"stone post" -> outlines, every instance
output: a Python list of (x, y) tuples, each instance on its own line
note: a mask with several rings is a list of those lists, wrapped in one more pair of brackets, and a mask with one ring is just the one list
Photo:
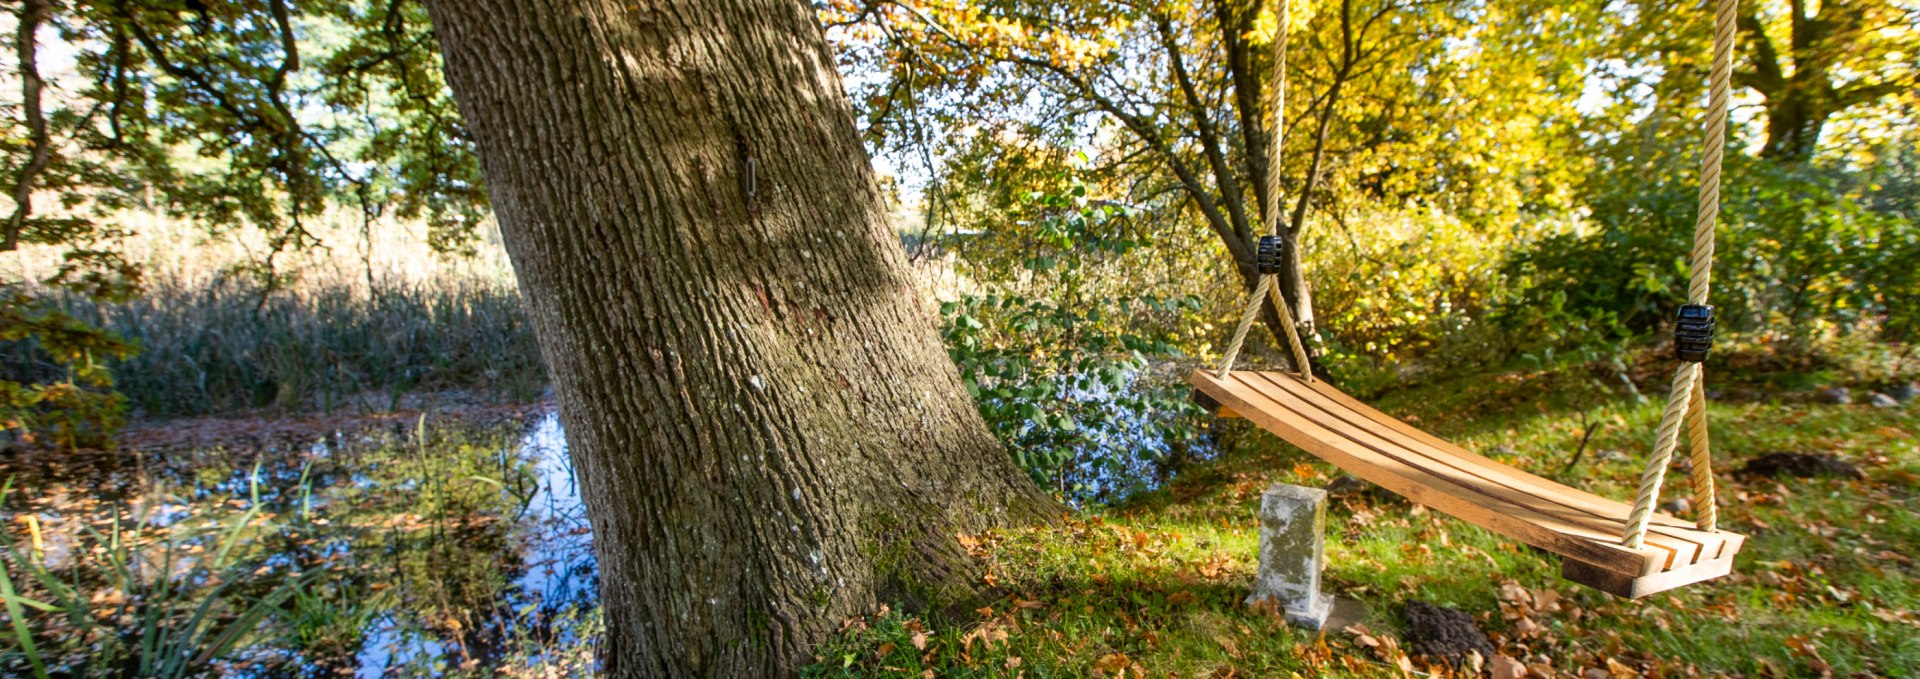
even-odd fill
[(1284, 613), (1289, 623), (1316, 631), (1323, 627), (1332, 608), (1332, 598), (1320, 592), (1320, 581), (1324, 559), (1324, 530), (1327, 495), (1324, 490), (1276, 483), (1263, 493), (1260, 513), (1259, 568), (1248, 604), (1273, 606)]

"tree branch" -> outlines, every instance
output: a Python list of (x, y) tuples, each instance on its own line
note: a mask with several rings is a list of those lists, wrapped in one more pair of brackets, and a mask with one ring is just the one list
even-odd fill
[(1751, 72), (1743, 71), (1734, 78), (1743, 86), (1753, 89), (1769, 99), (1774, 98), (1785, 85), (1785, 79), (1776, 49), (1757, 16), (1748, 10), (1737, 19), (1738, 28), (1748, 35), (1754, 46), (1749, 51), (1754, 68)]
[(1235, 233), (1244, 241), (1251, 241), (1253, 229), (1249, 223), (1242, 192), (1222, 149), (1218, 132), (1186, 68), (1184, 58), (1169, 20), (1163, 15), (1157, 15), (1154, 20), (1161, 39), (1162, 46), (1166, 51), (1176, 83), (1187, 104), (1188, 112), (1194, 120), (1210, 170), (1215, 176), (1215, 183), (1231, 217)]
[(1262, 222), (1270, 224), (1281, 216), (1264, 214), (1269, 203), (1268, 188), (1268, 175), (1281, 169), (1268, 166), (1268, 145), (1272, 142), (1263, 120), (1264, 81), (1254, 65), (1254, 53), (1243, 35), (1252, 28), (1251, 13), (1238, 11), (1235, 0), (1215, 0), (1214, 5), (1229, 76), (1232, 84), (1235, 108), (1238, 115), (1247, 179), (1254, 192), (1255, 204), (1260, 208)]
[(27, 123), (29, 135), (30, 157), (13, 182), (12, 196), (17, 206), (6, 224), (4, 237), (0, 237), (0, 251), (12, 251), (17, 249), (27, 221), (33, 211), (32, 194), (39, 178), (51, 161), (51, 140), (42, 106), (42, 93), (44, 82), (37, 70), (37, 31), (47, 18), (50, 7), (48, 0), (24, 0), (19, 13), (16, 49), (22, 92), (22, 110)]
[(1341, 60), (1321, 108), (1311, 161), (1295, 202), (1289, 221), (1289, 238), (1297, 244), (1304, 229), (1304, 218), (1324, 165), (1331, 122), (1336, 110), (1342, 90), (1353, 70), (1356, 51), (1351, 18), (1351, 0), (1341, 0), (1341, 21), (1342, 39)]

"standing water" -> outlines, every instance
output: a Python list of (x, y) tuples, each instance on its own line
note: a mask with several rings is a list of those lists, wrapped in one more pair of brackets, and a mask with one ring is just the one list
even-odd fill
[[(54, 675), (148, 674), (154, 662), (175, 664), (180, 676), (584, 676), (593, 672), (593, 648), (601, 629), (591, 536), (558, 417), (549, 407), (443, 416), (384, 416), (343, 421), (203, 421), (130, 436), (120, 452), (0, 454), (0, 474), (12, 482), (0, 508), (7, 538), (5, 582), (17, 596), (49, 606), (19, 612), (35, 644), (30, 654), (17, 635), (0, 634), (0, 675), (32, 676), (34, 659)], [(1179, 458), (1145, 410), (1110, 393), (1075, 393), (1082, 413), (1116, 409), (1076, 432), (1076, 451), (1056, 473), (1069, 500), (1102, 502), (1157, 485), (1166, 478), (1165, 460)], [(158, 659), (148, 648), (178, 648)]]
[[(393, 417), (291, 433), (254, 434), (241, 422), (216, 423), (238, 431), (159, 443), (135, 435), (123, 451), (0, 455), (0, 474), (12, 482), (5, 500), (7, 583), (19, 595), (57, 610), (24, 609), (21, 615), (34, 642), (31, 655), (16, 634), (0, 634), (0, 676), (34, 676), (34, 659), (56, 677), (146, 672), (174, 657), (179, 676), (567, 676), (588, 674), (600, 626), (591, 538), (557, 416), (547, 409), (441, 420)], [(179, 653), (157, 653), (145, 649), (169, 646)]]

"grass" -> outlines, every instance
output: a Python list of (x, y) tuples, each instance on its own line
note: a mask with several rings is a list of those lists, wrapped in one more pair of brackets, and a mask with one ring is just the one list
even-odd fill
[[(58, 290), (38, 290), (76, 317), (138, 343), (139, 354), (111, 366), (117, 385), (138, 417), (161, 419), (255, 410), (385, 412), (413, 394), (464, 391), (497, 401), (525, 402), (537, 399), (546, 384), (538, 347), (499, 243), (486, 241), (472, 256), (445, 255), (428, 250), (419, 224), (382, 224), (369, 236), (345, 218), (315, 227), (325, 246), (277, 257), (271, 286), (257, 272), (263, 245), (250, 231), (212, 236), (195, 226), (134, 214), (129, 219), (148, 222), (119, 246), (145, 273), (144, 295), (124, 304), (106, 304)], [(0, 344), (0, 377), (33, 382), (56, 378), (60, 369), (28, 343)], [(40, 280), (60, 264), (56, 251), (24, 251), (2, 272), (10, 280)]]
[[(1255, 568), (1258, 495), (1273, 482), (1325, 486), (1339, 471), (1236, 420), (1218, 424), (1223, 453), (1162, 489), (1105, 511), (1070, 518), (1061, 526), (971, 536), (964, 541), (988, 566), (988, 584), (1005, 595), (963, 619), (940, 621), (893, 611), (851, 621), (808, 670), (809, 676), (1122, 676), (1399, 676), (1405, 671), (1448, 673), (1430, 658), (1409, 657), (1398, 610), (1418, 600), (1458, 608), (1477, 618), (1502, 654), (1538, 675), (1578, 676), (1591, 669), (1610, 674), (1899, 675), (1920, 666), (1920, 591), (1910, 551), (1920, 540), (1919, 408), (1883, 409), (1774, 401), (1717, 403), (1712, 410), (1725, 525), (1751, 536), (1732, 577), (1631, 603), (1558, 580), (1556, 558), (1382, 493), (1354, 493), (1337, 498), (1330, 511), (1328, 588), (1370, 607), (1364, 636), (1339, 630), (1309, 635), (1241, 604)], [(1613, 391), (1569, 388), (1590, 381), (1584, 366), (1431, 384), (1384, 397), (1382, 407), (1521, 468), (1552, 475), (1562, 468), (1586, 429), (1600, 423), (1584, 462), (1558, 478), (1604, 495), (1625, 497), (1636, 474), (1660, 406)], [(1775, 450), (1833, 453), (1862, 465), (1867, 479), (1761, 479), (1732, 473), (1744, 461)]]

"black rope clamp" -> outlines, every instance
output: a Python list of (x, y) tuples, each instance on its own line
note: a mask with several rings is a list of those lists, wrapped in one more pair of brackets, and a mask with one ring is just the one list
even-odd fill
[(1263, 236), (1258, 240), (1256, 259), (1256, 266), (1259, 273), (1263, 275), (1271, 275), (1281, 273), (1285, 256), (1285, 243), (1279, 236)]
[(1676, 321), (1674, 343), (1676, 356), (1680, 361), (1698, 363), (1705, 361), (1712, 347), (1715, 330), (1714, 309), (1711, 305), (1687, 304), (1680, 307)]

